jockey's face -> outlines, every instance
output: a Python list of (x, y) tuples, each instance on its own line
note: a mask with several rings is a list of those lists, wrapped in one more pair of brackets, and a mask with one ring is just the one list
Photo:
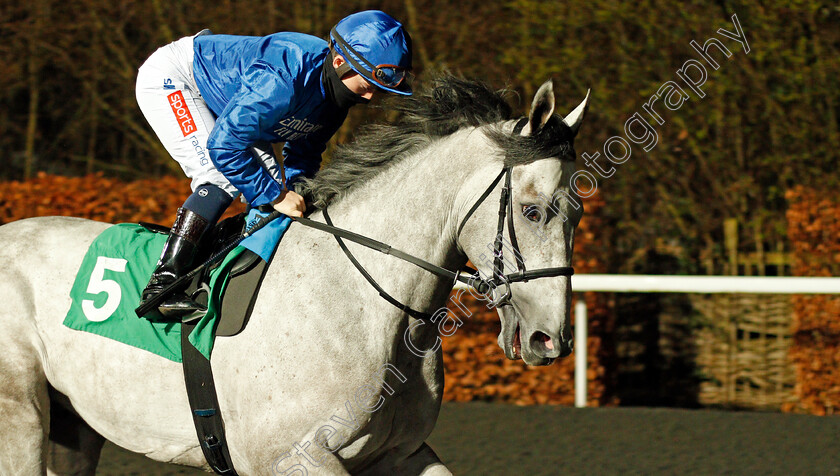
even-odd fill
[[(365, 78), (351, 70), (351, 71), (342, 76), (341, 81), (349, 90), (365, 99), (370, 100), (378, 89), (375, 86), (368, 82)], [(336, 54), (333, 60), (333, 67), (337, 68), (346, 62), (343, 57)]]

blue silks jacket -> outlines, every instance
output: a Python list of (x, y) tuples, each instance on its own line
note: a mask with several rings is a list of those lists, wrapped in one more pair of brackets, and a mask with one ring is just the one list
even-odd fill
[(344, 121), (347, 111), (336, 106), (328, 99), (321, 80), (323, 64), (328, 53), (328, 45), (324, 40), (305, 34), (284, 32), (262, 37), (222, 35), (200, 35), (194, 39), (194, 77), (203, 99), (217, 117), (216, 125), (210, 133), (207, 146), (211, 160), (219, 171), (239, 190), (253, 207), (274, 202), (282, 192), (280, 186), (246, 148), (259, 141), (286, 142), (283, 150), (287, 187), (304, 177), (313, 177), (318, 170), (326, 144)]

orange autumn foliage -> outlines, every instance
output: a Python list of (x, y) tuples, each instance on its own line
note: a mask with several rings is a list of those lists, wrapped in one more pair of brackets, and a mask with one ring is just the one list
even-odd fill
[[(840, 296), (828, 295), (795, 295), (793, 299), (794, 310), (793, 343), (790, 354), (797, 368), (797, 382), (796, 387), (800, 410), (823, 415), (840, 413)], [(793, 247), (794, 260), (793, 273), (798, 276), (835, 276), (840, 274), (840, 201), (835, 193), (821, 193), (809, 188), (800, 186), (788, 191), (786, 197), (790, 205), (786, 215), (788, 226), (788, 235)]]
[[(0, 224), (35, 216), (73, 216), (111, 223), (144, 221), (169, 225), (174, 221), (175, 213), (190, 193), (189, 179), (168, 176), (154, 179), (147, 179), (127, 182), (97, 174), (80, 177), (68, 177), (39, 173), (36, 178), (28, 181), (0, 182)], [(245, 210), (241, 205), (234, 205), (225, 216)]]

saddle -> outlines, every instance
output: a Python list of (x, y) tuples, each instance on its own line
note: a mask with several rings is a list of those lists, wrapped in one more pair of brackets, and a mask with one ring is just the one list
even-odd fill
[[(246, 249), (238, 256), (231, 269), (229, 282), (221, 296), (221, 308), (215, 336), (234, 336), (243, 330), (251, 314), (267, 265), (256, 253)], [(246, 213), (242, 213), (221, 221), (214, 227), (202, 241), (194, 263), (201, 263), (240, 236), (245, 226)], [(192, 295), (196, 302), (207, 305), (210, 273), (220, 264), (217, 263), (197, 275), (186, 289), (187, 294)], [(168, 234), (170, 229), (161, 225), (145, 222), (138, 222), (141, 226), (155, 233)]]

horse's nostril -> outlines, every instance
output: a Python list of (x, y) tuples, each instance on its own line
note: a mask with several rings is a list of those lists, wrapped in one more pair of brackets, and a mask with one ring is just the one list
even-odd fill
[(542, 332), (538, 331), (531, 335), (530, 344), (533, 349), (541, 351), (546, 354), (550, 353), (554, 353), (555, 347), (555, 343), (553, 339), (549, 336)]
[(554, 344), (551, 338), (547, 335), (543, 334), (541, 337), (543, 343), (549, 350), (553, 350), (554, 348)]

